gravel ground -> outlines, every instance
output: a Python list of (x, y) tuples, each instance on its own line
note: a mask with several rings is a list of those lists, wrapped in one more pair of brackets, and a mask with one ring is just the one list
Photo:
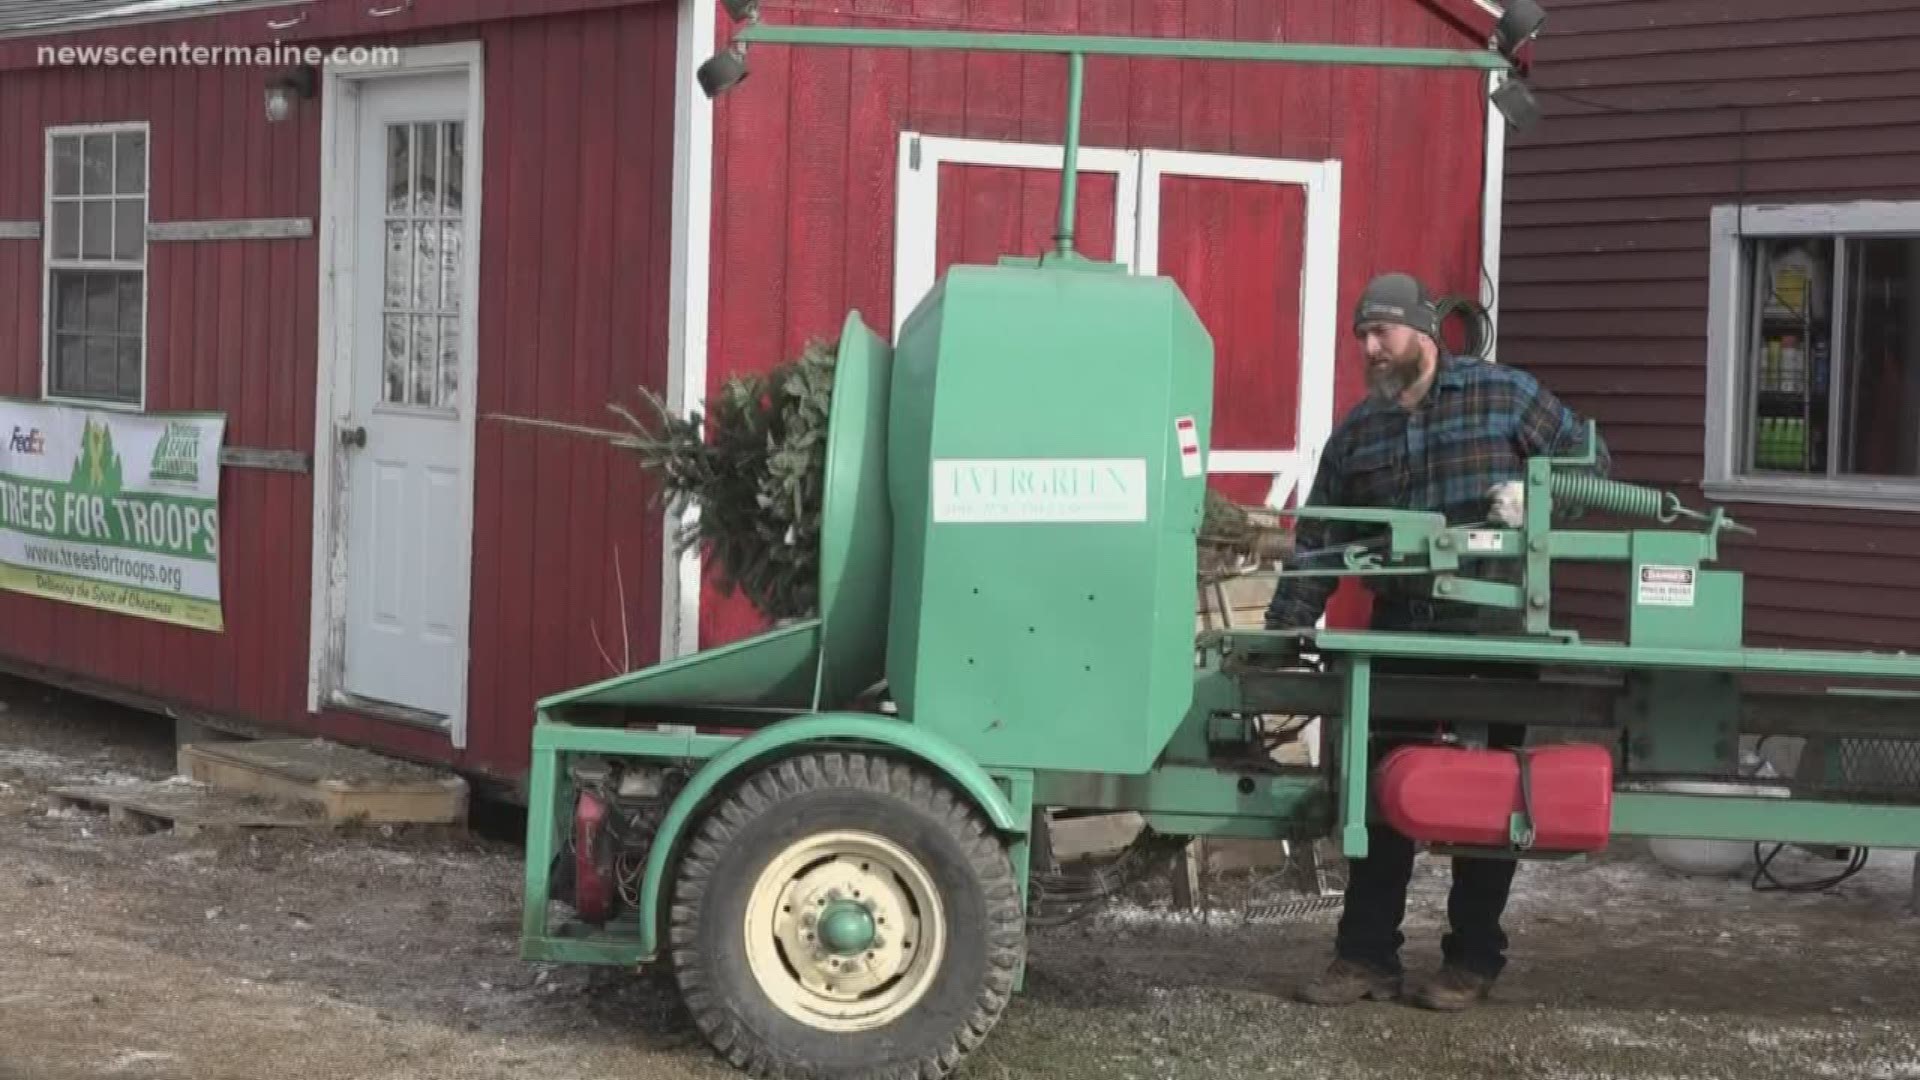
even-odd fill
[[(101, 815), (52, 808), (45, 789), (58, 781), (169, 776), (173, 749), (164, 722), (0, 682), (0, 1080), (307, 1077), (685, 1080), (728, 1077), (694, 1035), (668, 987), (657, 979), (528, 964), (516, 957), (520, 862), (512, 845), (453, 830), (374, 830), (193, 838), (116, 831)], [(1577, 1080), (1920, 1080), (1920, 981), (1912, 977), (1907, 854), (1898, 854), (1827, 895), (1756, 893), (1743, 881), (1684, 880), (1631, 857), (1523, 868), (1510, 916), (1515, 963), (1490, 1006), (1464, 1016), (1437, 1016), (1390, 1004), (1321, 1012), (1288, 1002), (1287, 991), (1325, 962), (1330, 917), (1270, 925), (1180, 917), (1120, 904), (1093, 919), (1036, 936), (1029, 988), (962, 1075), (976, 1080), (1273, 1076), (1312, 1080), (1423, 1078)], [(1409, 964), (1422, 973), (1434, 963), (1446, 881), (1444, 864), (1423, 862), (1409, 921)], [(1809, 874), (1828, 865), (1795, 864), (1782, 873)]]

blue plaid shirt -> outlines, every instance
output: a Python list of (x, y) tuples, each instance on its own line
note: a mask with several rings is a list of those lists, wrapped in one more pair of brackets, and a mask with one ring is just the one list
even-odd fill
[[(1488, 520), (1491, 488), (1498, 482), (1524, 479), (1526, 459), (1542, 455), (1571, 456), (1585, 451), (1586, 423), (1530, 375), (1512, 366), (1444, 354), (1429, 394), (1410, 410), (1371, 396), (1354, 408), (1331, 434), (1305, 505), (1389, 508), (1443, 512), (1451, 525), (1467, 525)], [(1518, 616), (1495, 609), (1432, 600), (1430, 576), (1408, 575), (1363, 578), (1375, 597), (1374, 626), (1397, 629), (1490, 629)], [(1280, 578), (1265, 617), (1269, 629), (1303, 629), (1315, 626), (1340, 579), (1335, 577)], [(1295, 566), (1338, 568), (1343, 545), (1384, 535), (1384, 527), (1297, 518)], [(1520, 561), (1470, 563), (1463, 558), (1461, 576), (1518, 582)], [(1596, 448), (1597, 471), (1604, 476), (1612, 463), (1603, 441)]]

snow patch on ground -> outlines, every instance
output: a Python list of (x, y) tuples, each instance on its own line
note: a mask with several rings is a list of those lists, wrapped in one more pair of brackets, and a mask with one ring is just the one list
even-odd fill
[(1568, 1025), (1567, 1030), (1569, 1035), (1584, 1042), (1618, 1048), (1664, 1049), (1675, 1045), (1675, 1041), (1669, 1038), (1649, 1036), (1645, 1033), (1634, 1031), (1621, 1025), (1598, 1022), (1584, 1022)]
[(1819, 1077), (1835, 1080), (1920, 1080), (1920, 1058), (1912, 1058), (1896, 1062), (1880, 1060), (1842, 1065), (1820, 1062), (1811, 1063), (1812, 1072)]
[(1740, 1039), (1754, 1050), (1762, 1052), (1779, 1052), (1807, 1044), (1820, 1042), (1830, 1038), (1830, 1034), (1806, 1028), (1794, 1028), (1748, 1031), (1741, 1033)]
[(15, 768), (29, 772), (55, 771), (68, 767), (70, 763), (65, 759), (39, 751), (30, 749), (0, 748), (0, 768)]
[[(1875, 850), (1864, 869), (1835, 888), (1804, 892), (1754, 888), (1752, 875), (1694, 876), (1677, 872), (1626, 851), (1589, 860), (1524, 862), (1514, 880), (1508, 915), (1573, 926), (1611, 920), (1624, 911), (1657, 909), (1711, 912), (1721, 916), (1827, 907), (1837, 903), (1861, 905), (1894, 917), (1912, 911), (1914, 851)], [(1184, 929), (1231, 933), (1253, 925), (1328, 921), (1338, 917), (1339, 901), (1333, 896), (1319, 910), (1284, 910), (1289, 903), (1311, 909), (1316, 898), (1300, 892), (1256, 899), (1251, 906), (1217, 904), (1207, 912), (1169, 909), (1166, 905), (1116, 897), (1085, 920), (1093, 925), (1122, 929)], [(1410, 881), (1407, 927), (1431, 927), (1444, 923), (1451, 876), (1450, 859), (1422, 856)], [(1726, 949), (1806, 944), (1802, 927), (1782, 921), (1746, 922), (1727, 916), (1712, 933)], [(1771, 864), (1775, 877), (1790, 884), (1835, 876), (1846, 864), (1789, 848)], [(1862, 956), (1863, 966), (1904, 962), (1904, 958)]]
[[(0, 771), (16, 771), (38, 782), (52, 784), (130, 784), (146, 782), (142, 778), (109, 766), (63, 757), (33, 749), (0, 747)], [(176, 777), (168, 782), (190, 784), (197, 783), (184, 777)]]

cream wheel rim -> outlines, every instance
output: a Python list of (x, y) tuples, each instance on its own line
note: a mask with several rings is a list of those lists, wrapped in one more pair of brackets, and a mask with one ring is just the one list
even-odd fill
[[(926, 995), (940, 966), (946, 942), (944, 908), (931, 876), (919, 861), (899, 845), (869, 832), (835, 831), (798, 840), (774, 858), (754, 883), (745, 916), (746, 959), (759, 986), (783, 1013), (811, 1027), (841, 1033), (863, 1031), (886, 1025), (912, 1009)], [(829, 948), (821, 933), (823, 916), (837, 913), (839, 926), (855, 925), (871, 934), (831, 934), (840, 948)], [(850, 952), (853, 942), (865, 946)]]

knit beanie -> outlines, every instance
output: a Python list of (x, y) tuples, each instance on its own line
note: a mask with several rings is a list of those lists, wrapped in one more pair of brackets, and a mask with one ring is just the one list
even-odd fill
[(1385, 322), (1404, 325), (1438, 339), (1440, 322), (1437, 310), (1418, 280), (1406, 273), (1394, 272), (1375, 277), (1367, 286), (1355, 310), (1354, 325), (1356, 333), (1362, 325), (1372, 322)]

